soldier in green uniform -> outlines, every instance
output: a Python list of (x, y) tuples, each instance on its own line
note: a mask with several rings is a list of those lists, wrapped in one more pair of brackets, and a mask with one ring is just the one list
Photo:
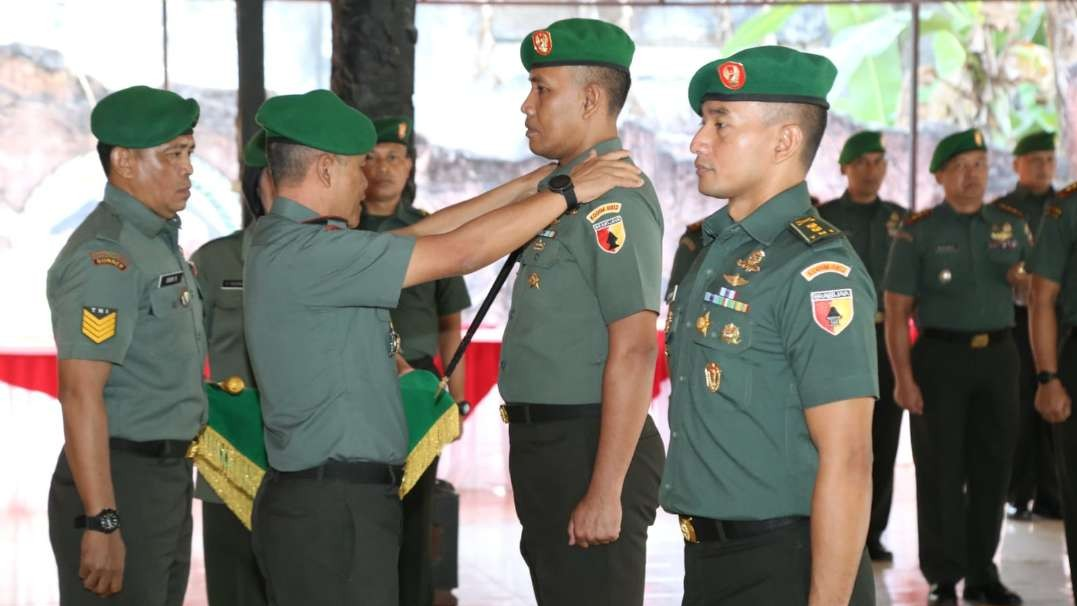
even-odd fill
[[(1077, 418), (1072, 416), (1072, 394), (1077, 392), (1077, 334), (1074, 330), (1077, 325), (1077, 264), (1077, 182), (1060, 191), (1046, 208), (1028, 266), (1032, 278), (1031, 297), (1029, 305), (1030, 329), (1037, 373), (1036, 382), (1035, 407), (1045, 421), (1052, 423), (1055, 459), (1059, 474), (1061, 499), (1070, 572), (1077, 570)], [(1077, 584), (1071, 584), (1077, 601)]]
[[(443, 363), (448, 363), (461, 341), (461, 311), (472, 305), (463, 277), (453, 276), (401, 290), (398, 306), (389, 315), (401, 339), (401, 353), (409, 366), (441, 375), (433, 360), (439, 353)], [(412, 138), (412, 124), (406, 117), (390, 117), (374, 120), (378, 143), (369, 154), (363, 168), (368, 184), (360, 218), (359, 229), (382, 232), (403, 228), (419, 221), (427, 214), (404, 203), (402, 197), (413, 167), (409, 144)], [(400, 606), (430, 606), (434, 598), (431, 544), (432, 536), (434, 490), (436, 482), (438, 459), (435, 459), (403, 500), (403, 536), (400, 555)], [(465, 365), (459, 364), (450, 380), (449, 391), (457, 402), (464, 402)]]
[[(1032, 238), (1020, 212), (1003, 205), (983, 205), (988, 173), (986, 145), (980, 130), (972, 129), (944, 137), (933, 153), (930, 169), (945, 192), (945, 201), (935, 208), (909, 216), (895, 238), (885, 280), (887, 343), (896, 383), (895, 400), (909, 412), (913, 453), (916, 466), (920, 566), (939, 603), (956, 603), (955, 583), (965, 578), (964, 598), (992, 604), (1021, 604), (1021, 598), (1002, 585), (993, 558), (998, 544), (1016, 435), (1018, 354), (1011, 334), (1014, 322), (1011, 292), (1028, 281), (1022, 265)], [(914, 311), (922, 334), (910, 354), (907, 324)]]
[(887, 160), (880, 132), (864, 131), (853, 135), (845, 142), (839, 156), (839, 165), (848, 185), (842, 196), (819, 207), (819, 215), (842, 231), (867, 268), (875, 286), (879, 306), (874, 315), (876, 331), (879, 390), (872, 421), (873, 473), (872, 507), (867, 539), (868, 554), (873, 561), (892, 561), (893, 555), (881, 542), (881, 536), (887, 525), (892, 503), (894, 471), (903, 411), (893, 400), (894, 380), (885, 348), (882, 284), (891, 242), (907, 212), (902, 206), (879, 198), (879, 192), (887, 171)]
[[(227, 236), (210, 241), (192, 254), (192, 263), (196, 268), (199, 288), (204, 298), (205, 321), (211, 382), (219, 382), (238, 376), (248, 387), (257, 388), (248, 357), (243, 326), (243, 270), (245, 249), (253, 229), (252, 224)], [(266, 604), (265, 586), (251, 547), (251, 533), (200, 475), (195, 488), (195, 497), (202, 500), (203, 545), (209, 606), (262, 606)], [(274, 195), (273, 184), (265, 165), (264, 132), (259, 130), (244, 148), (243, 197), (255, 221), (271, 208)]]
[(700, 193), (730, 202), (703, 222), (703, 249), (675, 293), (667, 333), (672, 388), (669, 411), (670, 445), (661, 492), (662, 507), (679, 516), (685, 543), (684, 606), (874, 604), (873, 578), (864, 545), (868, 525), (871, 490), (871, 418), (877, 386), (873, 317), (877, 306), (870, 276), (849, 242), (812, 207), (804, 180), (827, 124), (827, 95), (838, 72), (827, 58), (778, 46), (762, 46), (705, 64), (695, 73), (688, 90), (690, 105), (703, 121), (692, 142)]
[(61, 605), (98, 604), (101, 597), (111, 596), (110, 603), (143, 606), (181, 606), (187, 588), (191, 550), (192, 464), (184, 458), (188, 446), (206, 420), (206, 400), (202, 386), (202, 362), (206, 353), (201, 304), (192, 272), (178, 244), (179, 212), (184, 209), (190, 195), (194, 139), (192, 133), (200, 112), (197, 102), (166, 91), (137, 85), (105, 96), (91, 113), (91, 127), (108, 182), (102, 203), (77, 227), (48, 272), (47, 291), (59, 361), (59, 394), (64, 422), (65, 445), (52, 478), (48, 508), (51, 544), (57, 561)]
[(402, 289), (481, 268), (519, 246), (566, 210), (590, 201), (614, 187), (641, 186), (639, 172), (620, 150), (588, 161), (573, 171), (574, 186), (559, 192), (533, 193), (542, 170), (523, 176), (474, 199), (443, 210), (405, 228), (387, 234), (355, 230), (367, 183), (361, 169), (376, 140), (372, 123), (330, 91), (320, 90), (301, 95), (284, 95), (268, 99), (255, 118), (266, 131), (268, 161), (278, 195), (269, 214), (255, 223), (244, 271), (244, 322), (251, 363), (259, 384), (269, 467), (253, 506), (253, 543), (271, 603), (322, 605), (349, 603), (390, 605), (398, 603), (397, 569), (402, 514), (397, 489), (409, 442), (395, 364), (400, 343), (389, 318)]
[[(647, 530), (656, 517), (658, 484), (664, 459), (662, 441), (648, 413), (656, 353), (656, 318), (660, 303), (662, 214), (653, 186), (647, 178), (641, 189), (616, 189), (595, 200), (590, 207), (557, 219), (538, 232), (522, 254), (503, 341), (499, 383), (510, 440), (509, 468), (517, 514), (522, 525), (521, 552), (530, 572), (538, 605), (561, 606), (598, 604), (639, 605), (643, 602)], [(615, 122), (628, 93), (634, 43), (623, 30), (607, 22), (569, 18), (527, 35), (521, 44), (521, 59), (530, 76), (531, 92), (522, 104), (530, 149), (537, 155), (558, 161), (558, 167), (539, 187), (556, 191), (565, 186), (569, 172), (592, 154), (621, 148)]]
[(678, 246), (675, 252), (670, 275), (667, 283), (666, 296), (667, 300), (671, 298), (677, 286), (682, 280), (702, 248), (702, 220), (688, 225), (678, 242)]
[[(1012, 507), (1011, 519), (1030, 520), (1033, 514), (1054, 518), (1060, 518), (1060, 507), (1055, 469), (1053, 463), (1050, 426), (1036, 413), (1034, 402), (1036, 384), (1034, 378), (1035, 373), (1030, 344), (1026, 293), (1015, 292), (1015, 337), (1020, 357), (1019, 390), (1020, 396), (1020, 419), (1008, 501)], [(1040, 131), (1021, 137), (1014, 149), (1013, 168), (1018, 177), (1016, 189), (995, 201), (1020, 211), (1033, 231), (1038, 228), (1046, 203), (1055, 194), (1052, 183), (1055, 173), (1055, 153), (1054, 134)]]

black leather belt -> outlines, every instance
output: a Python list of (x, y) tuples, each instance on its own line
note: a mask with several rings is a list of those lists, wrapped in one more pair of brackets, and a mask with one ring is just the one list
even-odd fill
[(109, 440), (110, 449), (131, 452), (143, 456), (158, 458), (181, 458), (185, 457), (192, 440), (165, 440), (135, 441), (111, 436)]
[(922, 332), (922, 337), (954, 343), (963, 344), (973, 349), (979, 349), (1008, 341), (1013, 337), (1010, 328), (994, 331), (976, 332), (954, 331), (932, 328), (925, 328)]
[(754, 537), (780, 529), (796, 525), (805, 525), (809, 523), (809, 518), (804, 516), (791, 516), (759, 520), (735, 521), (726, 521), (694, 516), (681, 516), (680, 517), (680, 526), (685, 543), (724, 542)]
[(399, 486), (403, 473), (403, 466), (372, 462), (359, 461), (355, 462), (329, 461), (322, 465), (300, 471), (282, 471), (271, 469), (270, 474), (282, 479), (300, 479), (342, 481), (359, 484), (381, 484)]
[(583, 404), (563, 405), (541, 404), (517, 404), (509, 403), (500, 407), (501, 420), (506, 423), (536, 423), (586, 418), (601, 418), (601, 404)]

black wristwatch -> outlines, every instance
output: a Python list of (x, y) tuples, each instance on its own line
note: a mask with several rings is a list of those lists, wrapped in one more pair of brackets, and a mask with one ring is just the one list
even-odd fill
[(80, 515), (75, 518), (75, 528), (83, 528), (109, 534), (119, 529), (121, 525), (119, 515), (115, 509), (104, 509), (95, 516), (90, 516)]
[(1060, 377), (1056, 372), (1043, 371), (1036, 374), (1036, 379), (1037, 383), (1041, 385), (1046, 384)]
[(548, 185), (550, 191), (561, 194), (565, 199), (567, 207), (565, 212), (570, 212), (578, 208), (579, 203), (575, 194), (573, 184), (569, 175), (557, 175), (549, 180)]

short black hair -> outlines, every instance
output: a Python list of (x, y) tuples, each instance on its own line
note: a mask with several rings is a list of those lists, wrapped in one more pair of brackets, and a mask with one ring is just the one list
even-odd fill
[(269, 167), (275, 183), (282, 184), (294, 181), (301, 180), (309, 169), (316, 156), (315, 150), (302, 145), (281, 140), (268, 140), (267, 145), (267, 158)]
[(828, 117), (828, 110), (818, 105), (802, 103), (769, 103), (768, 118), (772, 120), (785, 120), (795, 122), (801, 129), (804, 135), (804, 143), (801, 152), (801, 160), (805, 170), (810, 168), (816, 156), (826, 129)]
[(605, 66), (592, 65), (588, 66), (581, 66), (579, 73), (581, 82), (585, 85), (593, 83), (604, 89), (608, 96), (608, 112), (613, 116), (617, 116), (624, 107), (631, 84), (630, 74), (626, 71)]
[(106, 178), (110, 177), (111, 169), (111, 153), (115, 146), (110, 144), (104, 143), (99, 141), (97, 144), (97, 150), (100, 162), (104, 171)]

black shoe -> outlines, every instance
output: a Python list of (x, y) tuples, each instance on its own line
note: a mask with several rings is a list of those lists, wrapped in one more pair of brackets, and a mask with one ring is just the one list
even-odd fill
[(1017, 521), (1028, 521), (1032, 520), (1032, 510), (1031, 512), (1026, 504), (1012, 504), (1007, 507), (1008, 512), (1007, 516), (1010, 520)]
[(991, 584), (980, 586), (966, 586), (963, 593), (964, 599), (985, 604), (1004, 606), (1017, 606), (1023, 603), (1021, 597), (1007, 588), (1000, 582), (996, 582)]
[(957, 597), (955, 584), (951, 583), (936, 583), (932, 588), (929, 603), (939, 606), (956, 606), (957, 602)]
[(1031, 510), (1031, 513), (1047, 519), (1061, 520), (1062, 516), (1060, 508), (1057, 504), (1047, 500), (1041, 500), (1037, 499), (1034, 504)]
[(866, 548), (870, 559), (875, 562), (893, 562), (893, 553), (886, 548), (879, 539), (874, 540), (869, 540), (866, 545)]

